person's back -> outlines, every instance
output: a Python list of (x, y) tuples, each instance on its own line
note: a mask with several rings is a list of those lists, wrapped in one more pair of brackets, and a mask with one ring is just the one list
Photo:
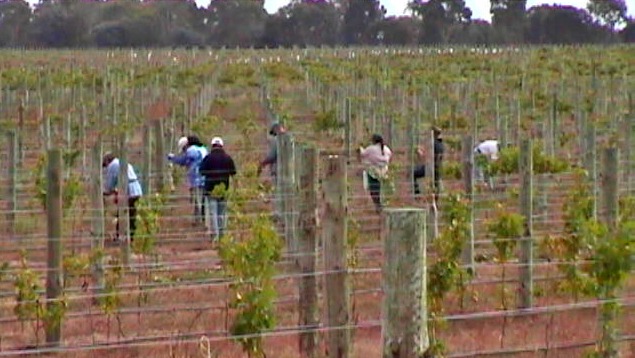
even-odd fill
[(229, 183), (230, 177), (236, 174), (235, 164), (232, 157), (225, 152), (223, 148), (213, 148), (206, 157), (205, 157), (201, 163), (200, 168), (201, 175), (203, 175), (205, 179), (205, 189), (206, 193), (211, 194), (217, 186), (224, 184), (226, 189), (229, 189)]
[(478, 145), (475, 149), (475, 152), (486, 156), (490, 159), (495, 160), (498, 158), (499, 149), (498, 140), (485, 140)]
[(203, 187), (205, 179), (200, 173), (200, 165), (204, 159), (209, 153), (206, 147), (202, 145), (195, 145), (191, 147), (198, 153), (194, 157), (191, 170), (195, 171), (192, 175), (196, 178), (195, 183), (197, 187)]
[[(110, 192), (115, 190), (118, 184), (118, 178), (120, 167), (120, 163), (118, 158), (114, 158), (107, 166), (106, 171), (106, 182), (105, 184), (106, 188), (105, 192)], [(143, 195), (142, 190), (135, 171), (132, 165), (128, 162), (128, 168), (127, 172), (128, 180), (128, 191), (127, 195), (130, 197), (139, 197)]]

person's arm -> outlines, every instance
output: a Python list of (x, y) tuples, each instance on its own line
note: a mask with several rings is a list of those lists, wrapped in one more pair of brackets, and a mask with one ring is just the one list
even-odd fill
[(189, 150), (181, 154), (177, 155), (169, 154), (168, 156), (168, 160), (173, 163), (182, 166), (189, 166), (193, 161), (193, 157), (189, 154)]

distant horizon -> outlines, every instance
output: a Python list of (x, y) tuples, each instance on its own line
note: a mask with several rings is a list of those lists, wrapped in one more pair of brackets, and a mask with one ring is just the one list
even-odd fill
[[(465, 0), (467, 6), (473, 11), (472, 19), (479, 19), (491, 22), (490, 5), (490, 0)], [(402, 16), (407, 15), (406, 10), (408, 0), (380, 0), (380, 3), (386, 8), (387, 16)], [(549, 1), (539, 0), (527, 0), (527, 8), (545, 4), (558, 5), (573, 6), (577, 8), (585, 8), (589, 0), (553, 0)], [(282, 7), (288, 4), (291, 0), (265, 0), (265, 9), (270, 14), (274, 14)], [(628, 8), (628, 15), (635, 18), (635, 0), (626, 0), (626, 4)], [(210, 0), (195, 0), (199, 7), (205, 7), (209, 5)], [(26, 0), (32, 7), (40, 1), (34, 0)]]

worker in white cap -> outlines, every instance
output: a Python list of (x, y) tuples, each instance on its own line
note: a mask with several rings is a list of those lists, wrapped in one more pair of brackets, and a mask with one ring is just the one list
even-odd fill
[(214, 137), (211, 142), (211, 149), (209, 153), (203, 160), (200, 166), (200, 171), (205, 180), (205, 200), (209, 209), (206, 218), (207, 229), (211, 239), (216, 243), (222, 238), (225, 232), (227, 224), (227, 192), (230, 186), (230, 178), (236, 174), (236, 168), (233, 158), (225, 152), (223, 139), (220, 137)]
[(496, 140), (485, 140), (477, 145), (474, 150), (475, 158), (475, 181), (483, 182), (491, 189), (493, 189), (493, 180), (487, 168), (491, 162), (498, 160), (500, 149), (500, 143)]

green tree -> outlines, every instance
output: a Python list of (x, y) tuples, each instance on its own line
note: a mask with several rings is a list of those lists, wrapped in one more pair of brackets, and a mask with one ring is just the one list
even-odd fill
[(490, 12), (492, 16), (492, 24), (499, 34), (503, 42), (510, 43), (522, 43), (523, 39), (523, 32), (526, 21), (526, 0), (490, 0)]
[(568, 6), (546, 5), (530, 8), (528, 15), (528, 26), (526, 36), (527, 42), (535, 44), (568, 44), (591, 43), (602, 40), (604, 35), (601, 29), (595, 26), (593, 20), (590, 15), (586, 10)]
[(264, 8), (264, 1), (260, 0), (256, 1), (228, 0), (212, 0), (207, 10), (207, 16), (205, 22), (208, 28), (208, 43), (216, 47), (240, 47), (245, 48), (255, 46), (260, 43), (261, 39), (264, 35), (265, 27), (268, 14), (266, 12)]
[(285, 17), (284, 26), (287, 27), (290, 44), (302, 47), (313, 46), (334, 46), (339, 43), (340, 27), (340, 14), (335, 6), (331, 3), (325, 0), (296, 0), (279, 10), (281, 16)]
[(472, 11), (466, 5), (464, 0), (413, 0), (408, 3), (408, 8), (414, 15), (422, 20), (421, 42), (425, 44), (437, 44), (446, 43), (453, 33), (458, 31), (462, 31), (464, 25), (471, 22)]
[(616, 26), (627, 22), (627, 6), (625, 0), (589, 0), (587, 7), (588, 12), (598, 19), (612, 30), (615, 30)]
[(379, 0), (349, 0), (346, 5), (346, 9), (344, 13), (343, 28), (344, 41), (346, 45), (372, 44), (377, 40), (376, 34), (373, 30), (376, 24), (381, 21), (386, 11), (384, 7), (380, 5)]
[(10, 0), (0, 2), (0, 47), (15, 46), (24, 45), (26, 41), (28, 28), (31, 16), (31, 11), (27, 2), (23, 0)]

